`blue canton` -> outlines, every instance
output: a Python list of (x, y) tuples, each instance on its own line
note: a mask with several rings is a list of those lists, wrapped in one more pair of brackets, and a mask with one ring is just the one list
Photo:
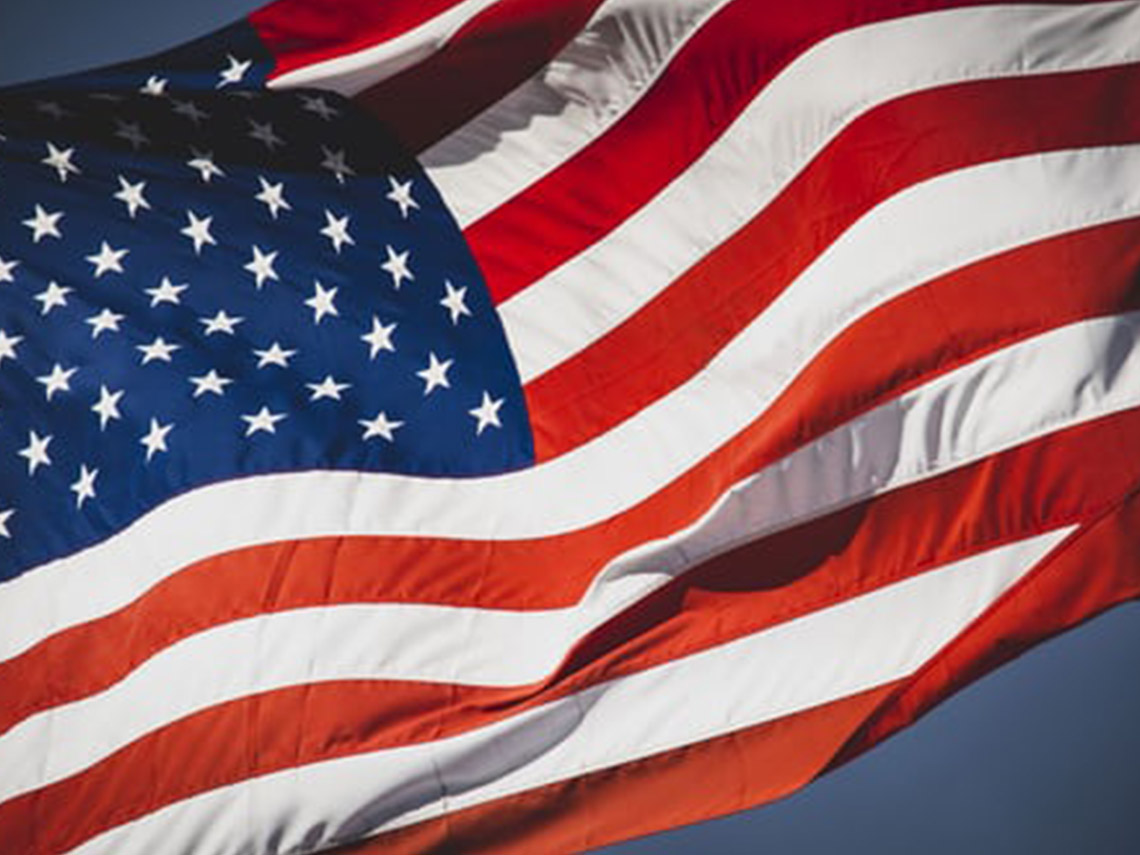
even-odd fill
[[(532, 439), (519, 379), (494, 307), (455, 222), (418, 165), (348, 101), (319, 92), (273, 93), (257, 88), (265, 63), (231, 45), (220, 50), (210, 71), (179, 69), (173, 61), (66, 80), (51, 90), (25, 86), (0, 95), (0, 579), (104, 539), (177, 493), (216, 481), (262, 473), (318, 469), (382, 471), (422, 476), (470, 476), (516, 469), (533, 463)], [(115, 88), (87, 92), (75, 81), (99, 79)]]

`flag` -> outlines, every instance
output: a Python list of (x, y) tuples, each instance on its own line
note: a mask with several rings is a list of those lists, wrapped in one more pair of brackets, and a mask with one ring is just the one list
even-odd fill
[(946, 695), (1039, 640), (1137, 595), (1138, 212), (1137, 3), (816, 2), (419, 2), (280, 0), (228, 29), (158, 57), (4, 92), (0, 113), (0, 852), (569, 852), (754, 805), (789, 792), (910, 723)]

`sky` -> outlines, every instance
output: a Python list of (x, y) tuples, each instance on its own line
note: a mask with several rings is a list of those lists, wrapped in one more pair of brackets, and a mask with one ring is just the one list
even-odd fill
[[(904, 855), (1133, 855), (1140, 848), (1140, 603), (1133, 602), (1047, 643), (953, 697), (915, 725), (869, 753), (780, 802), (737, 815), (598, 850), (609, 855), (677, 855), (702, 851), (719, 855), (829, 855), (836, 852)], [(259, 4), (243, 0), (199, 0), (189, 3), (119, 0), (4, 0), (0, 15), (0, 85), (68, 72), (147, 54), (193, 38), (235, 19)]]

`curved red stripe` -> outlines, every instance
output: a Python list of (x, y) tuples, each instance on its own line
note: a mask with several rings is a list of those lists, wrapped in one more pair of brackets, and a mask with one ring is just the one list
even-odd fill
[[(570, 534), (545, 539), (489, 543), (408, 538), (330, 538), (265, 545), (214, 557), (176, 573), (120, 612), (68, 629), (0, 665), (0, 684), (13, 688), (0, 696), (0, 733), (37, 710), (83, 697), (112, 684), (162, 648), (213, 625), (262, 613), (332, 603), (367, 602), (425, 602), (493, 608), (533, 609), (562, 607), (576, 603), (595, 574), (607, 561), (638, 544), (691, 524), (731, 483), (901, 391), (997, 347), (1069, 322), (1140, 306), (1140, 218), (1062, 236), (979, 262), (898, 298), (860, 321), (825, 349), (770, 410), (742, 434), (678, 480), (622, 516)], [(533, 573), (531, 568), (557, 568), (557, 572)]]
[(399, 36), (457, 5), (460, 0), (417, 0), (413, 2), (377, 2), (373, 0), (338, 0), (331, 2), (316, 0), (278, 0), (250, 13), (247, 19), (276, 59), (273, 77), (316, 63), (364, 50)]
[[(1050, 560), (1007, 592), (975, 625), (886, 698), (836, 757), (835, 765), (848, 761), (918, 719), (943, 699), (1049, 637), (1076, 626), (1113, 605), (1140, 597), (1140, 485), (1135, 485), (1129, 495), (1062, 546)], [(1121, 437), (1121, 447), (1135, 445), (1135, 438)]]
[[(49, 855), (69, 849), (101, 831), (206, 790), (297, 765), (457, 734), (595, 685), (721, 644), (984, 550), (1061, 526), (1097, 518), (1140, 484), (1140, 446), (1131, 441), (1140, 427), (1140, 408), (1055, 434), (929, 481), (922, 482), (740, 548), (703, 565), (585, 640), (557, 673), (535, 685), (505, 689), (384, 682), (318, 683), (251, 696), (188, 716), (142, 738), (80, 774), (0, 804), (0, 840), (22, 842), (21, 851)], [(1102, 591), (1078, 574), (1094, 593), (1078, 600), (1083, 608)]]
[(556, 5), (548, 0), (502, 0), (464, 25), (442, 49), (416, 65), (355, 96), (356, 100), (380, 118), (406, 147), (419, 152), (506, 95), (549, 62), (586, 23), (601, 0), (564, 0)]
[(786, 795), (811, 781), (824, 768), (837, 748), (894, 684), (888, 685), (734, 733), (497, 800), (330, 851), (330, 855), (492, 855), (576, 852), (745, 809)]
[(1140, 577), (1135, 556), (1140, 552), (1140, 502), (1134, 496), (1074, 540), (1055, 558), (1044, 564), (915, 677), (770, 723), (484, 804), (335, 850), (335, 855), (443, 855), (579, 851), (756, 806), (783, 797), (920, 717), (934, 705), (990, 669), (1047, 638), (1124, 601), (1140, 597)]
[(527, 384), (526, 391), (539, 461), (558, 456), (600, 435), (691, 377), (783, 291), (836, 237), (879, 202), (915, 183), (964, 166), (1040, 151), (1140, 141), (1140, 114), (1123, 106), (1140, 101), (1140, 66), (1130, 65), (1105, 70), (963, 84), (910, 96), (877, 108), (850, 125), (767, 208), (632, 317), (569, 360)]
[(853, 26), (940, 9), (988, 5), (988, 0), (869, 0), (854, 5), (847, 0), (815, 0), (811, 3), (789, 3), (778, 0), (738, 0), (719, 12), (683, 47), (654, 84), (618, 124), (566, 162), (464, 231), (496, 302), (502, 302), (599, 240), (648, 202), (707, 150), (767, 83), (815, 43)]

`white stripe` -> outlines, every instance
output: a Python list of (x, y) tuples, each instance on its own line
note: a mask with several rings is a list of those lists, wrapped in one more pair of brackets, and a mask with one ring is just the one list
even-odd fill
[(651, 88), (653, 82), (694, 33), (730, 0), (612, 0), (601, 5), (585, 28), (548, 65), (506, 97), (420, 154), (420, 161), (449, 204), (461, 226), (466, 226), (559, 165), (617, 123), (626, 110)]
[(836, 334), (878, 305), (949, 270), (1023, 242), (1140, 213), (1140, 145), (1037, 155), (975, 167), (918, 185), (876, 209), (834, 243), (798, 281), (691, 380), (593, 442), (535, 468), (483, 479), (423, 479), (378, 473), (310, 472), (255, 477), (208, 486), (172, 499), (109, 540), (0, 585), (0, 656), (11, 656), (60, 628), (104, 615), (127, 604), (170, 573), (205, 557), (245, 546), (288, 539), (340, 535), (395, 535), (502, 540), (545, 536), (570, 531), (613, 517), (678, 477), (753, 421)]
[(400, 604), (329, 606), (261, 616), (218, 626), (165, 649), (105, 692), (31, 716), (0, 737), (0, 800), (74, 774), (146, 733), (199, 710), (254, 693), (313, 682), (366, 679), (414, 680), (489, 686), (526, 685), (552, 674), (581, 637), (685, 570), (733, 546), (860, 499), (930, 477), (1052, 431), (1140, 404), (1140, 313), (1073, 324), (1010, 347), (961, 368), (868, 413), (736, 485), (699, 523), (669, 538), (637, 548), (611, 563), (575, 608), (522, 612)]
[(960, 633), (1074, 529), (1066, 528), (1008, 545), (882, 589), (748, 637), (608, 683), (451, 738), (293, 768), (205, 793), (100, 835), (73, 851), (86, 855), (148, 855), (160, 851), (193, 851), (221, 855), (243, 852), (311, 852), (362, 837), (763, 723), (888, 683), (911, 674)]
[(266, 82), (270, 88), (288, 88), (311, 87), (331, 90), (346, 96), (352, 96), (426, 59), (443, 48), (461, 27), (500, 0), (464, 0), (414, 28), (369, 48), (321, 61), (282, 74)]
[[(524, 383), (557, 366), (632, 315), (760, 212), (843, 127), (868, 109), (902, 95), (956, 82), (1095, 68), (1140, 59), (1140, 2), (1115, 2), (1088, 6), (994, 7), (945, 11), (871, 25), (829, 39), (803, 55), (757, 96), (729, 130), (657, 197), (596, 244), (500, 305), (500, 313)], [(448, 189), (448, 202), (459, 207), (467, 191), (467, 183)]]

